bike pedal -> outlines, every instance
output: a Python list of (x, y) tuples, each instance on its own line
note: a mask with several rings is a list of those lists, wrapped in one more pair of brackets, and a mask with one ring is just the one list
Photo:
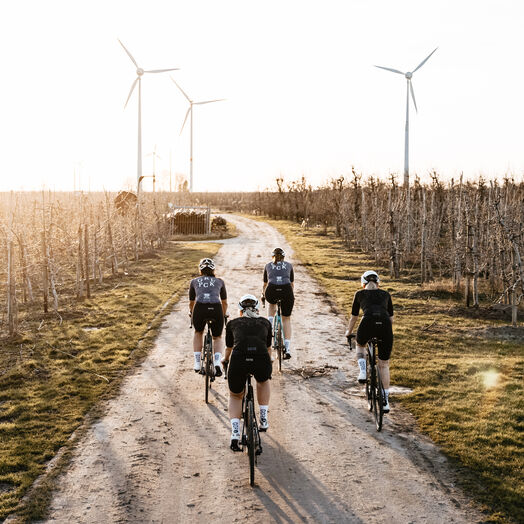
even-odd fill
[(210, 379), (211, 382), (214, 382), (215, 380), (215, 376), (211, 376)]
[(262, 454), (262, 449), (261, 447), (257, 449), (255, 453), (258, 456)]

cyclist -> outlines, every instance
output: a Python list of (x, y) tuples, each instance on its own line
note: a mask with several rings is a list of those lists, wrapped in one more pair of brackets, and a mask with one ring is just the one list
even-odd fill
[(268, 427), (268, 406), (270, 398), (270, 382), (272, 368), (270, 356), (272, 337), (272, 330), (269, 321), (258, 314), (258, 300), (254, 295), (246, 294), (240, 300), (238, 305), (240, 316), (227, 323), (226, 330), (226, 349), (223, 364), (229, 363), (228, 376), (229, 394), (229, 412), (232, 430), (230, 446), (233, 451), (240, 451), (239, 442), (241, 438), (240, 429), (240, 419), (242, 415), (242, 402), (248, 372), (253, 375), (257, 383), (256, 391), (259, 408), (259, 431), (266, 431)]
[(346, 336), (351, 334), (357, 321), (360, 309), (362, 309), (364, 314), (357, 331), (356, 340), (356, 345), (359, 370), (358, 380), (361, 384), (366, 382), (367, 375), (366, 364), (366, 344), (373, 337), (379, 338), (378, 351), (378, 364), (385, 392), (385, 405), (383, 410), (385, 414), (390, 411), (389, 400), (390, 375), (389, 368), (389, 361), (392, 349), (393, 341), (392, 323), (394, 318), (392, 301), (389, 293), (379, 288), (380, 279), (376, 271), (368, 270), (361, 277), (362, 289), (355, 294), (350, 317), (347, 329)]
[(209, 258), (204, 258), (199, 263), (200, 276), (191, 280), (189, 290), (189, 309), (195, 331), (193, 340), (194, 362), (194, 371), (198, 373), (201, 369), (201, 352), (203, 344), (204, 329), (207, 321), (211, 320), (211, 332), (213, 337), (214, 357), (216, 376), (222, 376), (220, 364), (222, 356), (222, 335), (224, 323), (224, 317), (227, 311), (227, 294), (225, 285), (222, 279), (215, 277), (215, 262)]
[(272, 262), (267, 263), (264, 269), (262, 299), (266, 298), (269, 303), (268, 319), (273, 327), (273, 320), (276, 310), (277, 299), (281, 299), (282, 324), (284, 336), (285, 351), (283, 357), (287, 359), (291, 358), (290, 347), (290, 342), (292, 333), (290, 318), (294, 303), (294, 272), (292, 264), (284, 261), (285, 255), (283, 248), (275, 248), (272, 253)]

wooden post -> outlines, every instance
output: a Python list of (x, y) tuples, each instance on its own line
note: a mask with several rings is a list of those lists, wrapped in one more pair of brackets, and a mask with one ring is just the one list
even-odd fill
[(90, 290), (90, 285), (89, 262), (89, 254), (88, 231), (88, 226), (86, 222), (84, 225), (84, 242), (85, 250), (84, 254), (85, 258), (85, 285), (86, 297), (89, 298), (91, 297)]

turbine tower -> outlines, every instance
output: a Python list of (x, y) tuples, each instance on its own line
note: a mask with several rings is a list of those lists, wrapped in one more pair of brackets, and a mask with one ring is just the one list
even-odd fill
[(402, 75), (406, 78), (407, 82), (406, 107), (405, 141), (404, 170), (404, 187), (409, 189), (409, 100), (410, 92), (416, 112), (418, 111), (415, 99), (414, 90), (412, 84), (412, 77), (415, 72), (422, 67), (438, 48), (437, 46), (412, 72), (403, 72), (396, 69), (380, 66), (374, 66), (376, 67)]
[(189, 191), (193, 193), (193, 105), (201, 105), (226, 100), (224, 99), (217, 99), (205, 101), (197, 102), (192, 101), (189, 97), (176, 82), (171, 76), (171, 79), (181, 92), (188, 101), (190, 105), (186, 113), (185, 117), (180, 133), (181, 135), (189, 114), (190, 116), (190, 170)]
[(138, 83), (138, 136), (137, 159), (137, 197), (139, 196), (140, 190), (140, 185), (142, 178), (142, 145), (141, 122), (141, 79), (144, 73), (159, 73), (178, 70), (178, 68), (151, 70), (145, 70), (139, 67), (137, 63), (131, 54), (120, 40), (118, 40), (136, 68), (137, 77), (132, 85), (124, 107), (126, 107), (137, 83)]

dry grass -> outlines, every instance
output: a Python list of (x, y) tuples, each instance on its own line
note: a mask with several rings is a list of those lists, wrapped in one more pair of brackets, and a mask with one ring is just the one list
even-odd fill
[(465, 309), (447, 282), (439, 282), (420, 287), (415, 274), (396, 281), (390, 279), (386, 268), (375, 267), (374, 261), (362, 253), (348, 252), (333, 234), (321, 235), (313, 230), (305, 231), (295, 224), (283, 221), (270, 221), (285, 234), (298, 256), (343, 311), (349, 313), (354, 292), (360, 287), (360, 275), (365, 269), (376, 268), (383, 277), (383, 288), (392, 294), (395, 307), (395, 341), (391, 364), (393, 384), (414, 389), (413, 394), (393, 399), (393, 405), (400, 402), (415, 415), (420, 428), (439, 444), (461, 472), (464, 485), (485, 508), (488, 522), (524, 522), (524, 437), (524, 327), (508, 331), (507, 322), (500, 313), (484, 309)]
[[(184, 293), (200, 258), (215, 255), (218, 244), (171, 244), (151, 257), (130, 265), (128, 274), (108, 280), (102, 289), (97, 289), (96, 298), (79, 303), (71, 303), (62, 313), (63, 321), (51, 314), (42, 319), (41, 315), (35, 315), (25, 326), (25, 333), (16, 340), (1, 340), (0, 370), (0, 519), (4, 518), (16, 508), (27, 489), (46, 468), (46, 464), (66, 442), (74, 430), (80, 426), (86, 414), (101, 397), (114, 393), (126, 371), (143, 358), (149, 349), (160, 326), (162, 315), (169, 311), (166, 303), (175, 301), (180, 293)], [(40, 518), (50, 486), (46, 486), (47, 491), (38, 493), (36, 501), (29, 501), (21, 510), (28, 519)]]

